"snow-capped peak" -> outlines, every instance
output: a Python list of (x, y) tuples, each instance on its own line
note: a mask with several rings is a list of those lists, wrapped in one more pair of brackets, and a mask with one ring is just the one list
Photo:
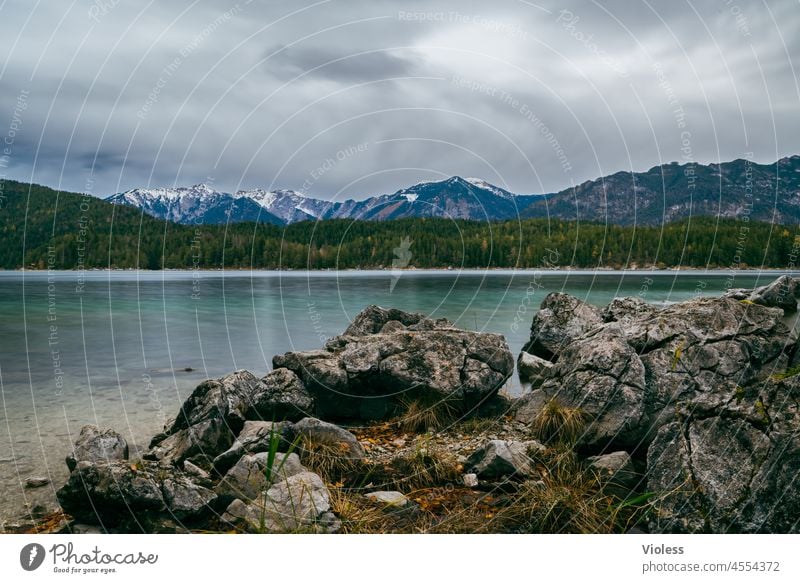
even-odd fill
[(487, 190), (498, 196), (506, 198), (513, 195), (507, 191), (496, 186), (482, 179), (473, 177), (468, 177), (463, 179), (470, 184), (480, 189)]

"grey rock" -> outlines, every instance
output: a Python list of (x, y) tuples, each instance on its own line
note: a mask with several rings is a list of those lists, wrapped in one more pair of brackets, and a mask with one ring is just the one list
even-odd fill
[(605, 322), (619, 322), (623, 324), (650, 316), (656, 313), (659, 310), (654, 306), (646, 302), (640, 297), (623, 297), (612, 300), (602, 311), (602, 317)]
[(384, 506), (397, 507), (404, 507), (409, 504), (409, 500), (403, 493), (396, 491), (379, 491), (366, 494), (365, 497), (371, 501)]
[(655, 509), (649, 524), (651, 532), (706, 533), (800, 533), (800, 492), (795, 483), (800, 469), (800, 408), (797, 403), (800, 392), (800, 379), (791, 378), (779, 381), (769, 381), (752, 390), (745, 390), (726, 403), (700, 407), (684, 418), (662, 426), (647, 453), (647, 489), (660, 494), (654, 501)]
[(610, 311), (623, 319), (598, 324), (563, 349), (540, 391), (522, 399), (516, 408), (518, 421), (530, 422), (551, 398), (557, 398), (564, 406), (581, 409), (587, 417), (587, 428), (580, 441), (581, 445), (598, 450), (616, 446), (630, 450), (647, 446), (660, 426), (673, 420), (677, 411), (698, 406), (702, 402), (729, 400), (737, 386), (745, 386), (764, 381), (772, 372), (783, 370), (788, 362), (786, 350), (790, 337), (779, 310), (751, 304), (745, 304), (729, 298), (702, 298), (676, 304), (662, 310), (641, 309), (638, 301), (633, 301), (631, 309)]
[[(271, 468), (269, 464), (269, 452), (264, 452), (245, 455), (227, 472), (214, 491), (221, 497), (229, 499), (237, 498), (246, 501), (256, 500), (276, 481), (307, 471), (301, 463), (297, 454), (276, 453)], [(268, 468), (271, 475), (267, 476)]]
[(125, 439), (118, 433), (110, 429), (102, 430), (93, 425), (87, 425), (82, 428), (70, 454), (66, 458), (66, 463), (70, 471), (74, 470), (77, 464), (82, 461), (90, 461), (95, 462), (125, 460), (129, 455), (129, 448)]
[(401, 318), (404, 329), (381, 333), (393, 311), (369, 306), (365, 318), (358, 317), (345, 335), (330, 339), (323, 350), (287, 353), (273, 358), (273, 367), (293, 370), (315, 399), (317, 416), (329, 419), (376, 419), (397, 412), (403, 401), (419, 397), (446, 399), (453, 404), (469, 409), (493, 396), (513, 372), (514, 362), (504, 338), (500, 335), (465, 331), (450, 327), (449, 322), (434, 320), (419, 320), (411, 324), (419, 315)]
[(210, 479), (209, 473), (204, 470), (188, 460), (183, 461), (183, 468), (187, 475), (204, 480)]
[(636, 472), (631, 456), (626, 451), (620, 451), (587, 458), (586, 463), (589, 470), (593, 472), (601, 483), (605, 485), (607, 490), (622, 497), (626, 496), (629, 492), (637, 486), (642, 479), (641, 475)]
[(350, 460), (362, 460), (365, 455), (364, 449), (353, 434), (337, 425), (309, 417), (302, 420), (294, 425), (294, 433), (300, 440), (300, 447), (306, 447), (310, 444), (325, 446), (330, 451), (334, 451), (340, 458)]
[(556, 399), (564, 406), (581, 410), (587, 419), (587, 425), (578, 442), (590, 447), (599, 447), (612, 443), (637, 445), (648, 428), (644, 419), (645, 403), (645, 369), (636, 351), (627, 343), (618, 323), (604, 325), (576, 340), (563, 350), (549, 378), (541, 387), (544, 396)]
[(518, 398), (512, 405), (512, 413), (516, 421), (528, 425), (532, 423), (539, 413), (545, 406), (551, 398), (541, 390), (533, 390)]
[(380, 334), (385, 334), (397, 332), (405, 331), (409, 328), (403, 324), (399, 321), (395, 320), (391, 320), (384, 324), (380, 330)]
[(510, 476), (521, 478), (530, 474), (532, 466), (531, 450), (538, 450), (544, 447), (537, 442), (508, 442), (501, 440), (491, 440), (470, 455), (466, 464), (468, 474), (474, 474), (480, 479), (495, 479)]
[(210, 513), (216, 495), (210, 490), (193, 483), (183, 472), (172, 466), (165, 466), (145, 461), (132, 465), (125, 462), (110, 462), (98, 463), (83, 461), (78, 464), (66, 483), (56, 494), (64, 511), (82, 522), (112, 526), (126, 521), (138, 523), (146, 518), (171, 517), (182, 519), (198, 519)]
[(350, 336), (362, 336), (374, 334), (382, 332), (387, 325), (391, 324), (386, 332), (398, 330), (397, 324), (404, 329), (408, 326), (414, 325), (427, 318), (424, 314), (418, 313), (411, 313), (393, 308), (385, 308), (375, 305), (369, 305), (360, 312), (354, 319), (345, 331), (343, 335)]
[(31, 476), (26, 479), (25, 484), (25, 488), (33, 489), (42, 487), (48, 485), (50, 482), (50, 478), (43, 476)]
[(295, 421), (312, 414), (314, 410), (314, 400), (296, 374), (286, 368), (280, 368), (274, 370), (262, 378), (262, 382), (251, 397), (250, 405), (247, 410), (246, 418), (256, 420), (284, 420)]
[(578, 338), (603, 321), (600, 310), (568, 294), (554, 292), (547, 295), (543, 301), (538, 312), (533, 317), (530, 339), (524, 350), (529, 353), (548, 360), (555, 360), (563, 349), (567, 347), (569, 343)]
[(552, 362), (523, 351), (520, 354), (517, 361), (517, 368), (520, 379), (524, 382), (530, 383), (532, 388), (538, 388), (546, 379), (549, 375), (553, 364)]
[(231, 447), (234, 437), (222, 420), (217, 418), (211, 418), (199, 422), (186, 429), (182, 429), (172, 434), (149, 450), (143, 457), (149, 460), (155, 460), (180, 466), (190, 457), (194, 464), (205, 468), (209, 468), (213, 459)]
[(168, 428), (151, 443), (151, 448), (158, 444), (158, 441), (203, 422), (214, 421), (213, 425), (233, 435), (240, 431), (253, 396), (265, 392), (261, 381), (249, 372), (242, 369), (219, 379), (203, 381), (184, 402), (172, 425)]
[(754, 289), (750, 294), (747, 299), (757, 304), (772, 307), (783, 309), (785, 313), (792, 313), (797, 311), (797, 301), (800, 296), (800, 283), (795, 279), (788, 275), (784, 275), (769, 284), (765, 286)]
[(319, 476), (310, 472), (301, 472), (273, 485), (258, 502), (247, 503), (241, 500), (234, 500), (228, 507), (222, 519), (233, 526), (249, 532), (292, 532), (310, 530), (325, 532), (333, 532), (340, 526), (330, 511), (330, 494)]
[(294, 424), (287, 421), (278, 422), (258, 421), (246, 421), (241, 431), (229, 449), (222, 453), (213, 460), (214, 470), (220, 475), (224, 475), (244, 454), (265, 452), (270, 450), (270, 439), (279, 439), (277, 452), (286, 452), (291, 447), (294, 437)]
[(188, 476), (175, 473), (161, 477), (161, 486), (164, 503), (173, 519), (182, 520), (192, 519), (203, 515), (211, 511), (211, 504), (216, 500), (216, 494), (211, 490), (197, 484)]
[(465, 486), (469, 488), (473, 488), (478, 486), (479, 482), (477, 474), (473, 473), (468, 473), (463, 476), (463, 482)]

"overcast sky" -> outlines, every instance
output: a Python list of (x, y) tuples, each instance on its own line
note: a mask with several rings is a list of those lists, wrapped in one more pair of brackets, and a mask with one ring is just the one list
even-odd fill
[(450, 175), (477, 176), (518, 193), (552, 192), (619, 170), (642, 170), (672, 160), (708, 163), (746, 157), (765, 163), (800, 151), (800, 4), (797, 0), (750, 2), (744, 0), (538, 3), (516, 0), (429, 2), (370, 0), (213, 2), (101, 0), (56, 1), (0, 0), (0, 127), (7, 164), (0, 172), (10, 178), (104, 196), (134, 187), (186, 185), (209, 181), (219, 190), (294, 188), (324, 199), (359, 198)]

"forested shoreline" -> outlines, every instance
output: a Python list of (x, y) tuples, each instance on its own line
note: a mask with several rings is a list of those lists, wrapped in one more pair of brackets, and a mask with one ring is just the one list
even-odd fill
[(136, 209), (114, 205), (88, 195), (55, 191), (46, 187), (6, 181), (2, 185), (0, 268), (9, 269), (131, 269), (240, 269), (245, 268), (278, 269), (503, 268), (646, 268), (685, 267), (738, 269), (750, 267), (794, 268), (800, 246), (798, 225), (775, 225), (742, 220), (699, 217), (658, 226), (623, 226), (559, 220), (530, 219), (489, 222), (419, 218), (383, 222), (342, 220), (310, 221), (284, 226), (249, 223), (222, 225), (180, 225), (153, 218)]

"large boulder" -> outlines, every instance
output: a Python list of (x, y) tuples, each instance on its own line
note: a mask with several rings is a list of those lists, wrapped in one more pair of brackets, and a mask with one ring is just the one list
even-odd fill
[[(466, 331), (451, 327), (447, 321), (420, 319), (396, 310), (386, 310), (369, 307), (365, 316), (356, 317), (357, 329), (328, 341), (323, 350), (287, 353), (273, 358), (274, 369), (287, 368), (297, 375), (314, 398), (318, 417), (338, 419), (371, 419), (382, 418), (397, 411), (403, 403), (413, 399), (446, 400), (454, 407), (472, 408), (494, 395), (513, 372), (514, 360), (502, 335)], [(391, 321), (401, 322), (403, 328), (391, 327), (387, 333), (383, 330)], [(394, 319), (384, 319), (384, 312), (390, 312)], [(403, 322), (417, 322), (406, 327)]]
[(248, 503), (238, 499), (231, 502), (221, 519), (226, 522), (246, 532), (334, 532), (341, 526), (331, 511), (329, 492), (318, 475), (310, 472), (302, 472), (293, 475), (271, 486), (258, 501)]
[[(186, 459), (206, 470), (212, 469), (214, 460), (233, 447), (236, 439), (248, 420), (266, 418), (270, 419), (303, 418), (313, 407), (313, 401), (300, 380), (291, 370), (279, 369), (260, 379), (248, 371), (238, 371), (216, 380), (207, 380), (200, 384), (184, 402), (178, 415), (161, 433), (152, 439), (149, 450), (144, 454), (145, 459), (154, 460), (181, 466)], [(223, 462), (228, 464), (225, 471), (239, 458), (229, 459), (237, 453), (243, 454), (234, 448)]]
[(758, 387), (742, 389), (725, 401), (707, 403), (661, 427), (647, 454), (648, 489), (658, 495), (650, 522), (651, 532), (679, 532), (800, 533), (800, 491), (796, 482), (800, 468), (800, 379), (794, 377), (786, 380), (769, 381)]
[[(601, 454), (618, 448), (647, 458), (646, 491), (654, 493), (649, 525), (652, 532), (798, 532), (800, 528), (800, 491), (795, 484), (800, 468), (800, 376), (787, 366), (796, 341), (784, 323), (784, 310), (790, 310), (790, 301), (782, 305), (777, 299), (793, 294), (792, 281), (783, 279), (756, 291), (765, 300), (757, 303), (753, 290), (732, 292), (722, 298), (697, 298), (658, 310), (635, 299), (617, 299), (603, 311), (603, 321), (589, 328), (561, 349), (547, 379), (539, 389), (518, 400), (513, 410), (517, 420), (526, 424), (543, 419), (551, 402), (581, 411), (585, 427), (576, 444), (585, 454)], [(611, 475), (610, 483), (625, 490), (633, 486), (628, 453), (622, 451), (593, 458), (587, 462), (600, 478)], [(631, 481), (621, 480), (619, 475), (631, 475)], [(574, 328), (569, 322), (564, 336)]]
[(205, 421), (216, 421), (215, 426), (223, 427), (232, 434), (236, 434), (243, 426), (253, 395), (264, 392), (261, 381), (250, 372), (240, 370), (219, 379), (207, 380), (198, 385), (182, 406), (172, 425), (152, 440), (151, 448), (169, 436)]
[(70, 471), (74, 470), (78, 463), (82, 461), (99, 462), (108, 462), (128, 459), (129, 449), (127, 442), (120, 434), (110, 429), (102, 430), (93, 425), (85, 425), (81, 430), (71, 452), (66, 458), (66, 463)]
[(452, 327), (452, 323), (444, 318), (432, 319), (421, 313), (406, 312), (395, 308), (385, 308), (375, 305), (369, 305), (360, 312), (354, 319), (342, 335), (347, 336), (364, 336), (381, 333), (388, 333), (406, 330), (418, 331)]
[[(673, 420), (677, 410), (693, 407), (698, 400), (707, 400), (715, 396), (728, 398), (737, 387), (764, 381), (770, 374), (784, 369), (789, 360), (785, 352), (790, 335), (778, 310), (725, 298), (702, 298), (676, 304), (662, 310), (648, 310), (634, 304), (634, 309), (608, 311), (620, 319), (598, 324), (563, 349), (547, 380), (541, 386), (542, 395), (534, 405), (541, 407), (553, 396), (565, 406), (579, 408), (586, 414), (588, 424), (579, 444), (597, 451), (613, 445), (630, 451), (649, 444), (660, 426)], [(537, 412), (529, 406), (518, 408), (518, 420), (530, 422)]]
[(571, 343), (563, 350), (548, 379), (540, 388), (545, 398), (554, 398), (564, 407), (579, 409), (588, 423), (579, 438), (580, 445), (600, 449), (611, 443), (635, 447), (646, 434), (648, 428), (645, 416), (645, 369), (637, 353), (625, 340), (623, 332), (618, 324), (612, 323), (598, 328)]
[(262, 383), (250, 397), (250, 405), (247, 410), (246, 415), (248, 419), (269, 421), (274, 420), (284, 420), (295, 421), (312, 414), (314, 410), (314, 400), (296, 374), (285, 368), (280, 368), (271, 372), (262, 378)]
[(179, 520), (196, 520), (208, 515), (216, 496), (212, 490), (197, 483), (176, 468), (151, 462), (141, 462), (134, 464), (123, 462), (97, 462), (83, 461), (78, 463), (67, 482), (57, 493), (58, 500), (65, 512), (83, 522), (113, 526), (123, 523), (138, 525), (161, 516), (167, 516)]
[(529, 353), (547, 360), (557, 360), (559, 353), (575, 340), (603, 321), (600, 310), (568, 294), (555, 292), (547, 295), (543, 301), (538, 312), (534, 315), (531, 328), (530, 339), (524, 350)]

